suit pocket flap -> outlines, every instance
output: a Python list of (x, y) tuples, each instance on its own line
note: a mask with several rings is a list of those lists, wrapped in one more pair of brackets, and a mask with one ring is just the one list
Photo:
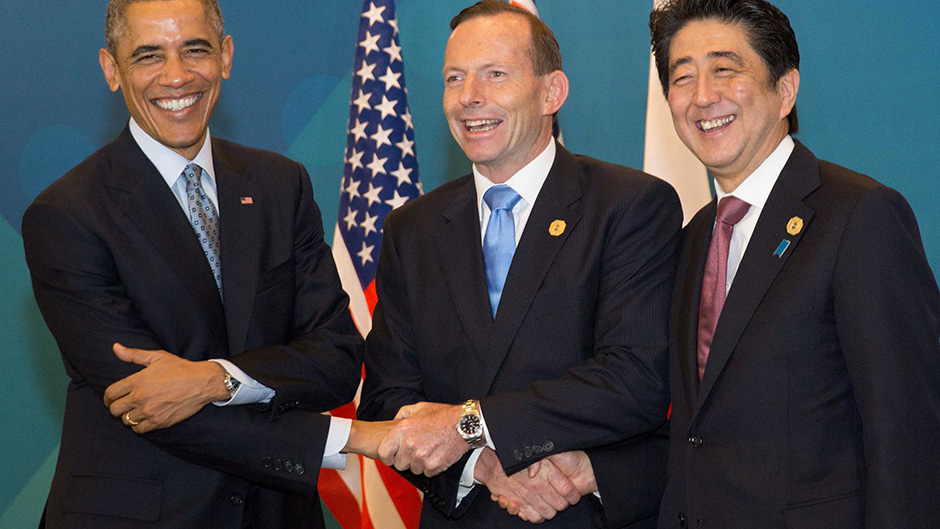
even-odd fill
[(808, 529), (855, 528), (863, 526), (864, 512), (864, 491), (836, 496), (832, 498), (803, 503), (784, 509), (785, 526), (789, 529)]
[(286, 261), (262, 273), (259, 278), (258, 285), (258, 292), (262, 292), (284, 281), (293, 277), (295, 258), (291, 258)]
[(64, 512), (70, 512), (120, 517), (151, 522), (157, 520), (160, 516), (162, 496), (162, 482), (154, 480), (113, 476), (87, 475), (73, 475), (70, 479), (69, 493), (62, 497), (62, 508)]

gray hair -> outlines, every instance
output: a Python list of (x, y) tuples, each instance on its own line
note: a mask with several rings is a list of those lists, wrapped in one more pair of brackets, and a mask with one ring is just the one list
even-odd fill
[[(109, 53), (116, 58), (117, 42), (126, 28), (126, 9), (132, 4), (140, 2), (165, 1), (167, 0), (110, 0), (106, 14), (105, 37), (106, 46)], [(218, 0), (197, 0), (203, 5), (208, 20), (217, 34), (220, 42), (225, 37), (224, 22)]]

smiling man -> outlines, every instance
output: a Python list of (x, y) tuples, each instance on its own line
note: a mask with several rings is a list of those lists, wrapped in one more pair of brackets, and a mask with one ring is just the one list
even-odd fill
[(100, 65), (111, 91), (121, 90), (130, 114), (129, 124), (118, 136), (40, 194), (25, 214), (22, 231), (36, 299), (61, 351), (70, 378), (59, 458), (44, 515), (44, 525), (59, 528), (134, 528), (138, 527), (237, 528), (323, 527), (316, 480), (321, 463), (332, 463), (341, 449), (354, 450), (363, 439), (377, 445), (382, 425), (354, 424), (319, 414), (352, 400), (360, 379), (361, 345), (323, 233), (308, 174), (302, 166), (276, 154), (241, 146), (212, 137), (207, 126), (233, 62), (233, 39), (224, 33), (222, 15), (215, 0), (113, 0), (107, 9), (106, 48), (99, 52)]
[(672, 307), (670, 331), (671, 441), (668, 482), (659, 518), (660, 527), (881, 528), (935, 527), (940, 516), (940, 457), (940, 297), (912, 211), (901, 195), (872, 179), (818, 158), (791, 136), (797, 132), (796, 101), (800, 84), (799, 53), (795, 35), (785, 14), (764, 0), (669, 0), (651, 13), (650, 25), (657, 68), (679, 137), (715, 177), (717, 199), (702, 209), (685, 228)]
[[(552, 120), (569, 95), (558, 43), (544, 22), (507, 2), (485, 1), (465, 9), (452, 20), (443, 66), (443, 106), (452, 135), (473, 164), (471, 172), (392, 212), (387, 218), (377, 276), (378, 302), (366, 348), (366, 373), (359, 415), (370, 420), (407, 416), (379, 447), (383, 460), (401, 470), (425, 492), (421, 527), (525, 527), (524, 521), (508, 516), (493, 499), (530, 522), (551, 518), (552, 527), (654, 527), (664, 479), (666, 439), (655, 434), (666, 422), (666, 321), (681, 214), (676, 194), (668, 184), (638, 171), (570, 153), (552, 138)], [(541, 460), (540, 471), (515, 473)], [(629, 438), (621, 445), (596, 448)]]

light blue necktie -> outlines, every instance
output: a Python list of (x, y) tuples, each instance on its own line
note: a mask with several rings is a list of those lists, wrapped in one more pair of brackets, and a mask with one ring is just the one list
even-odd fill
[(186, 183), (186, 192), (188, 203), (187, 211), (193, 228), (205, 253), (221, 296), (221, 254), (218, 213), (213, 203), (208, 199), (201, 182), (202, 168), (191, 162), (184, 170), (182, 174)]
[(484, 195), (483, 199), (489, 207), (491, 212), (483, 241), (483, 251), (489, 295), (493, 316), (495, 317), (503, 289), (515, 250), (515, 230), (512, 210), (521, 198), (516, 191), (505, 185), (498, 185), (490, 188)]

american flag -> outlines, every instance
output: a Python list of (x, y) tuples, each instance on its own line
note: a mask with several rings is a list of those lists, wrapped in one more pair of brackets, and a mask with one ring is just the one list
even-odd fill
[[(333, 255), (345, 290), (349, 296), (352, 316), (361, 334), (365, 337), (372, 328), (371, 318), (376, 299), (374, 282), (385, 218), (389, 212), (421, 194), (422, 188), (419, 180), (412, 119), (408, 105), (394, 0), (365, 0), (360, 18), (354, 67), (344, 172), (333, 244)], [(321, 497), (333, 515), (344, 529), (417, 529), (422, 495), (416, 489), (392, 470), (378, 462), (359, 456), (349, 456), (345, 471), (322, 470), (319, 484)], [(332, 413), (339, 416), (354, 417), (358, 395), (357, 400)]]

